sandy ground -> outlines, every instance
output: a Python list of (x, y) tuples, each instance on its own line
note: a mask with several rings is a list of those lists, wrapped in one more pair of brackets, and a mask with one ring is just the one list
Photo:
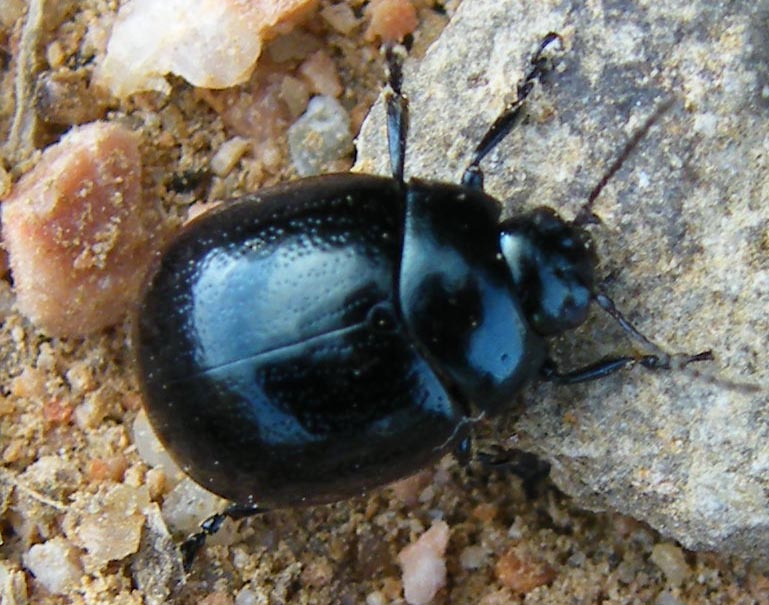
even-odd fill
[[(162, 474), (153, 473), (133, 447), (132, 424), (141, 406), (127, 335), (131, 320), (84, 339), (56, 339), (43, 334), (14, 310), (11, 280), (0, 284), (0, 386), (0, 507), (0, 591), (3, 603), (203, 603), (207, 605), (266, 603), (395, 603), (403, 601), (397, 553), (441, 517), (452, 530), (446, 558), (448, 583), (435, 597), (434, 603), (504, 604), (651, 603), (665, 604), (769, 603), (769, 577), (749, 565), (711, 553), (689, 553), (662, 539), (652, 530), (623, 516), (582, 512), (544, 479), (527, 485), (509, 469), (476, 465), (464, 470), (451, 458), (396, 491), (389, 488), (333, 506), (275, 512), (231, 530), (206, 548), (184, 584), (174, 570), (152, 568), (168, 562), (128, 553), (117, 560), (100, 563), (84, 548), (83, 527), (89, 523), (105, 528), (104, 540), (121, 541), (119, 528), (108, 525), (117, 516), (100, 518), (121, 485), (162, 505), (167, 492)], [(159, 196), (171, 227), (181, 223), (196, 203), (210, 203), (293, 177), (280, 127), (266, 163), (257, 152), (247, 154), (229, 174), (214, 177), (207, 168), (214, 151), (234, 133), (220, 109), (224, 100), (260, 89), (258, 77), (234, 93), (204, 93), (174, 78), (170, 97), (148, 92), (119, 102), (87, 87), (97, 52), (83, 52), (95, 22), (117, 10), (116, 1), (59, 2), (40, 33), (39, 62), (28, 74), (33, 81), (66, 70), (78, 100), (65, 122), (103, 118), (128, 124), (141, 134), (145, 194)], [(379, 92), (381, 67), (376, 48), (364, 40), (361, 28), (344, 37), (315, 19), (303, 28), (328, 47), (344, 87), (341, 99), (357, 125)], [(61, 594), (49, 593), (24, 565), (31, 546), (63, 536), (72, 549), (75, 568), (82, 565), (83, 575)], [(25, 100), (38, 115), (39, 125), (20, 147), (4, 155), (4, 181), (14, 181), (34, 164), (37, 151), (56, 141), (69, 126), (54, 114), (62, 108), (31, 99)], [(0, 129), (7, 134), (13, 116), (15, 76), (20, 65), (21, 22), (13, 20), (0, 28)], [(435, 35), (447, 18), (442, 11), (422, 9), (415, 53)], [(296, 68), (267, 64), (264, 73)]]

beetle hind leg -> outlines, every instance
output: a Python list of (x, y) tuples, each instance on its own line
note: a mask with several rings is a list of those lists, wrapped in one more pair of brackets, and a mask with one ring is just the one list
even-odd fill
[(189, 572), (197, 554), (203, 546), (207, 538), (217, 533), (226, 519), (238, 520), (262, 514), (269, 511), (269, 509), (253, 505), (245, 505), (233, 504), (220, 513), (215, 514), (207, 518), (201, 523), (199, 531), (189, 536), (180, 546), (184, 571)]

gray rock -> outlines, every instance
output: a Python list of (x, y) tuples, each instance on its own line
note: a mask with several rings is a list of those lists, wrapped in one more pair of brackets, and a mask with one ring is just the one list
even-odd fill
[(143, 532), (139, 550), (133, 559), (131, 566), (132, 576), (137, 586), (143, 593), (145, 602), (149, 605), (161, 605), (169, 602), (169, 597), (179, 586), (184, 584), (186, 580), (179, 551), (164, 522), (157, 504), (153, 503), (144, 510), (147, 521)]
[[(508, 445), (533, 451), (552, 462), (555, 482), (588, 509), (613, 509), (642, 520), (691, 549), (720, 551), (759, 560), (769, 551), (769, 349), (769, 7), (766, 2), (730, 4), (694, 0), (644, 4), (614, 0), (595, 3), (465, 0), (448, 28), (420, 62), (407, 63), (404, 87), (412, 105), (406, 173), (457, 182), (476, 143), (511, 93), (537, 43), (549, 30), (562, 33), (566, 47), (552, 76), (532, 95), (528, 119), (483, 162), (487, 191), (504, 201), (507, 212), (548, 204), (571, 218), (631, 135), (660, 102), (672, 96), (677, 100), (608, 185), (594, 208), (604, 224), (592, 228), (601, 256), (607, 291), (636, 326), (668, 350), (695, 352), (712, 348), (718, 360), (689, 372), (650, 373), (640, 367), (593, 383), (570, 388), (539, 384), (527, 388), (520, 399), (526, 411), (500, 420), (499, 433)], [(632, 352), (632, 346), (610, 319), (596, 310), (585, 326), (553, 343), (553, 353), (567, 368), (608, 355)], [(364, 125), (359, 142), (359, 170), (388, 173), (383, 112), (380, 102)], [(754, 391), (729, 382), (757, 384)]]
[(329, 96), (317, 96), (310, 100), (307, 110), (288, 130), (289, 149), (292, 162), (299, 175), (303, 177), (322, 173), (330, 163), (343, 158), (351, 152), (353, 145), (349, 115), (342, 105), (334, 98)]

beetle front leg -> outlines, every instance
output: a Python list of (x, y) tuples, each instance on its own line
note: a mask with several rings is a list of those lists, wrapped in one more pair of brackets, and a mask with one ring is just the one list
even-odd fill
[(710, 350), (704, 351), (694, 355), (686, 353), (670, 354), (666, 352), (638, 330), (617, 308), (613, 300), (602, 291), (593, 296), (593, 300), (603, 310), (614, 319), (626, 334), (649, 354), (635, 360), (650, 369), (680, 369), (694, 361), (713, 361), (713, 356)]
[(625, 368), (640, 365), (651, 370), (674, 370), (681, 369), (692, 363), (702, 361), (710, 361), (714, 359), (711, 351), (705, 351), (694, 355), (684, 354), (675, 354), (631, 356), (624, 356), (612, 358), (606, 358), (577, 369), (566, 372), (561, 372), (553, 360), (547, 358), (540, 372), (541, 378), (545, 381), (563, 385), (569, 385), (601, 379)]
[(629, 338), (646, 350), (648, 354), (633, 356), (622, 356), (603, 359), (572, 371), (561, 372), (551, 359), (547, 359), (540, 372), (543, 380), (565, 385), (598, 380), (623, 369), (637, 364), (651, 370), (679, 370), (694, 362), (714, 360), (712, 351), (708, 350), (695, 354), (683, 353), (671, 354), (666, 352), (638, 330), (617, 308), (612, 299), (604, 293), (600, 292), (593, 296), (593, 301), (615, 320)]

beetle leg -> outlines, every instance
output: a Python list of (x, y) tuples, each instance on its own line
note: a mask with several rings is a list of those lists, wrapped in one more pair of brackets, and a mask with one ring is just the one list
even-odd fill
[(712, 351), (708, 350), (693, 355), (686, 353), (671, 354), (666, 352), (635, 328), (616, 307), (613, 301), (605, 293), (598, 293), (593, 296), (593, 300), (607, 313), (614, 319), (630, 338), (642, 347), (648, 353), (640, 356), (623, 356), (603, 359), (574, 370), (562, 373), (553, 361), (548, 358), (540, 371), (543, 380), (565, 385), (598, 380), (625, 368), (638, 364), (650, 370), (674, 370), (681, 369), (692, 363), (702, 361), (713, 361)]
[(521, 479), (523, 488), (528, 498), (532, 499), (536, 494), (537, 488), (550, 474), (551, 466), (547, 461), (532, 453), (517, 449), (508, 449), (497, 446), (491, 450), (479, 451), (476, 455), (477, 462), (486, 469), (512, 473)]
[(401, 45), (386, 44), (384, 51), (387, 69), (387, 82), (385, 90), (385, 99), (387, 115), (387, 125), (388, 147), (392, 175), (395, 180), (403, 184), (407, 132), (408, 128), (408, 99), (402, 92), (402, 70), (405, 48)]
[(603, 378), (624, 368), (635, 364), (637, 360), (633, 357), (623, 357), (604, 359), (574, 370), (566, 372), (560, 371), (553, 360), (547, 358), (540, 371), (541, 377), (544, 381), (551, 382), (561, 385), (568, 385), (591, 381)]
[(245, 505), (233, 504), (220, 513), (215, 514), (207, 518), (201, 523), (199, 531), (191, 535), (182, 543), (180, 547), (183, 565), (185, 572), (189, 571), (198, 552), (203, 545), (208, 537), (218, 532), (225, 520), (228, 519), (238, 520), (268, 512), (269, 509), (253, 505)]
[(517, 98), (508, 104), (489, 128), (474, 151), (470, 163), (463, 174), (461, 181), (462, 185), (476, 189), (482, 190), (484, 177), (479, 164), (482, 160), (512, 129), (520, 120), (522, 116), (522, 106), (534, 87), (534, 82), (550, 69), (550, 59), (544, 55), (544, 51), (552, 44), (557, 41), (562, 48), (562, 38), (558, 33), (550, 32), (544, 37), (535, 53), (530, 60), (531, 67), (524, 80), (517, 85)]
[(694, 362), (713, 360), (712, 351), (705, 351), (694, 355), (682, 354), (665, 354), (661, 356), (656, 355), (626, 356), (606, 358), (577, 369), (562, 373), (551, 359), (547, 359), (540, 371), (543, 380), (561, 385), (569, 385), (601, 379), (625, 368), (639, 364), (650, 370), (672, 370), (681, 369)]
[[(658, 369), (667, 369), (677, 367), (682, 367), (693, 361), (713, 360), (712, 352), (708, 350), (694, 355), (686, 354), (668, 354), (635, 328), (616, 307), (615, 303), (605, 294), (600, 292), (594, 295), (593, 300), (608, 314), (616, 321), (627, 335), (649, 353), (648, 358), (657, 358)], [(650, 367), (648, 363), (644, 363), (645, 367)]]
[(471, 436), (467, 435), (467, 436), (458, 441), (453, 451), (453, 454), (460, 466), (465, 467), (473, 460), (473, 441)]

